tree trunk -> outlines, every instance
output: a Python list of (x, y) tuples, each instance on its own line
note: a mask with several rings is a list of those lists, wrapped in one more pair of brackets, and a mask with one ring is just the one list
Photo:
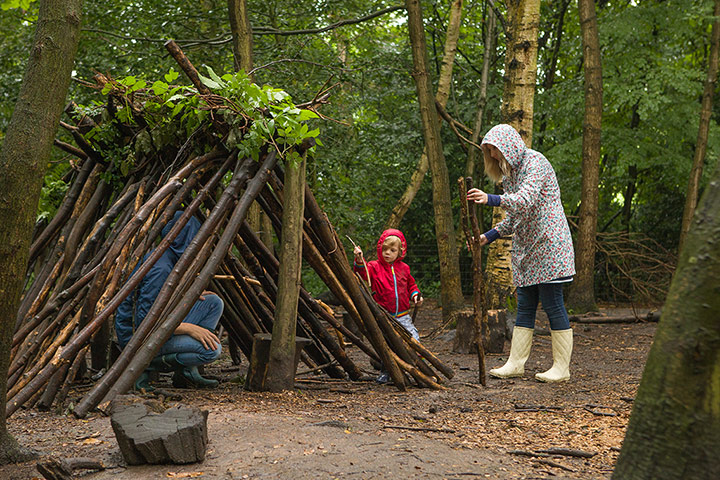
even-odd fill
[[(507, 48), (505, 66), (505, 82), (501, 112), (502, 121), (511, 125), (519, 132), (528, 147), (532, 146), (532, 136), (535, 84), (536, 80), (540, 0), (515, 0), (508, 2), (508, 25), (510, 38), (507, 39)], [(511, 239), (499, 239), (490, 245), (486, 269), (491, 273), (488, 280), (489, 309), (501, 309), (507, 307), (507, 297), (513, 290), (510, 262)], [(493, 208), (493, 225), (505, 218), (504, 210), (498, 207)]]
[(705, 192), (694, 218), (672, 282), (634, 404), (622, 450), (613, 475), (613, 479), (632, 480), (701, 479), (713, 477), (720, 471), (720, 323), (717, 319), (720, 303), (720, 245), (717, 239), (720, 226), (720, 165)]
[(299, 293), (301, 278), (305, 183), (305, 158), (298, 164), (286, 163), (283, 194), (284, 202), (280, 250), (280, 262), (278, 274), (278, 287), (267, 377), (265, 387), (270, 391), (288, 390), (294, 388), (295, 362), (295, 333)]
[[(487, 15), (486, 32), (484, 42), (483, 64), (481, 78), (478, 101), (478, 106), (475, 118), (471, 139), (473, 143), (479, 144), (487, 99), (487, 88), (489, 83), (490, 71), (490, 67), (495, 54), (496, 32), (496, 18), (493, 8), (487, 8)], [(465, 173), (465, 177), (474, 177), (475, 173), (475, 169), (480, 153), (478, 149), (473, 147), (469, 147)], [(477, 186), (482, 189), (483, 181), (478, 181)]]
[[(443, 58), (439, 76), (438, 85), (435, 100), (445, 108), (449, 97), (451, 85), (452, 73), (459, 35), (461, 20), (463, 0), (453, 0), (451, 5)], [(403, 218), (421, 187), (425, 175), (429, 167), (429, 163), (426, 148), (424, 148), (416, 169), (405, 191), (394, 207), (389, 218), (386, 223), (385, 228), (398, 228)], [(442, 121), (438, 116), (437, 122), (439, 127)]]
[(602, 97), (602, 73), (597, 19), (593, 0), (578, 0), (583, 46), (583, 64), (585, 72), (585, 109), (583, 129), (582, 162), (582, 189), (576, 247), (576, 276), (569, 292), (568, 303), (575, 311), (582, 312), (596, 310), (594, 291), (595, 244), (597, 228), (600, 149), (601, 145)]
[[(13, 331), (27, 264), (30, 244), (44, 172), (49, 158), (68, 89), (80, 32), (81, 0), (40, 0), (36, 32), (22, 86), (0, 153), (0, 216), (3, 220), (0, 230), (0, 291), (5, 292), (0, 307), (0, 395), (0, 405), (5, 405), (7, 397), (7, 374)], [(3, 408), (0, 423), (0, 464), (21, 460), (25, 454), (7, 431), (5, 412)]]
[(440, 267), (441, 297), (444, 318), (449, 319), (463, 306), (463, 300), (460, 285), (459, 262), (457, 247), (455, 239), (448, 172), (443, 153), (439, 131), (438, 116), (431, 90), (431, 84), (428, 68), (429, 63), (426, 47), (421, 8), (419, 0), (406, 0), (406, 7), (408, 11), (408, 24), (413, 54), (414, 72), (421, 114), (426, 150), (432, 174), (434, 217)]
[(236, 72), (242, 70), (252, 78), (249, 73), (253, 67), (253, 42), (252, 31), (248, 15), (246, 0), (228, 0), (228, 7), (229, 19), (233, 42), (233, 48), (234, 68)]
[[(681, 250), (688, 232), (697, 202), (699, 189), (707, 147), (709, 129), (713, 104), (713, 99), (718, 73), (718, 61), (720, 46), (720, 22), (716, 20), (712, 26), (710, 55), (708, 62), (708, 70), (702, 98), (699, 128), (691, 172), (688, 184), (679, 240), (679, 250)], [(713, 14), (716, 19), (720, 15), (720, 1), (716, 0)]]

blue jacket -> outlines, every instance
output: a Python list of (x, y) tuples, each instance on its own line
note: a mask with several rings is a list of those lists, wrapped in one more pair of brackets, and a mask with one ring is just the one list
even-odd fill
[[(151, 268), (134, 291), (123, 301), (116, 311), (115, 320), (115, 328), (119, 344), (123, 348), (127, 345), (135, 330), (144, 319), (158, 295), (165, 281), (181, 256), (201, 227), (201, 223), (192, 216), (171, 245)], [(178, 210), (173, 218), (161, 231), (164, 238), (180, 216), (184, 213)], [(152, 252), (146, 254), (141, 263), (134, 269), (132, 276)]]

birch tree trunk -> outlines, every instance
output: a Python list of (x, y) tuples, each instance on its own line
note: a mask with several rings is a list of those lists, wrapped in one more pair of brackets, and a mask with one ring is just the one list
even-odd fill
[[(535, 85), (536, 81), (540, 0), (508, 0), (508, 26), (511, 37), (507, 39), (507, 48), (505, 66), (505, 81), (501, 111), (502, 122), (512, 125), (520, 134), (528, 147), (532, 146), (532, 138)], [(507, 297), (513, 290), (510, 257), (511, 240), (501, 238), (490, 244), (486, 269), (489, 271), (488, 287), (489, 309), (507, 308)], [(505, 218), (504, 210), (498, 207), (493, 208), (493, 225)]]
[[(0, 153), (0, 216), (3, 220), (0, 226), (0, 292), (4, 293), (0, 307), (0, 405), (5, 406), (7, 398), (7, 374), (13, 331), (27, 264), (30, 245), (43, 178), (65, 102), (79, 39), (82, 0), (41, 0), (35, 36), (19, 96)], [(0, 464), (24, 460), (27, 454), (7, 431), (5, 412), (3, 407), (0, 422)]]
[(582, 176), (581, 199), (576, 246), (576, 275), (569, 292), (568, 303), (575, 311), (586, 312), (596, 309), (594, 290), (595, 245), (597, 229), (599, 186), (599, 164), (601, 155), (602, 85), (602, 72), (597, 20), (594, 0), (578, 0), (578, 5), (583, 47), (583, 65), (585, 77), (585, 109), (583, 127), (582, 160)]
[[(708, 136), (713, 104), (713, 98), (717, 80), (718, 70), (718, 61), (720, 46), (720, 22), (716, 20), (712, 25), (711, 42), (708, 70), (703, 93), (698, 135), (694, 155), (692, 167), (688, 184), (680, 234), (679, 248), (681, 250), (688, 232), (697, 202), (700, 182), (707, 148)], [(716, 0), (713, 14), (716, 19), (720, 15), (720, 1)]]
[(637, 394), (620, 455), (612, 479), (625, 480), (713, 479), (720, 470), (720, 323), (717, 318), (720, 302), (720, 244), (717, 240), (720, 225), (720, 166), (718, 166), (704, 194), (693, 221), (672, 282)]
[(455, 237), (450, 195), (449, 179), (440, 137), (438, 116), (431, 90), (431, 84), (428, 67), (428, 60), (421, 8), (419, 0), (406, 0), (406, 7), (408, 11), (408, 25), (413, 54), (414, 68), (413, 76), (416, 83), (426, 149), (432, 176), (434, 217), (440, 267), (441, 299), (444, 319), (454, 318), (456, 312), (462, 308), (463, 300), (461, 290), (458, 252)]
[[(439, 104), (445, 107), (449, 98), (453, 68), (460, 28), (462, 12), (463, 0), (453, 0), (450, 9), (450, 13), (445, 42), (444, 52), (435, 99)], [(386, 223), (385, 228), (398, 228), (403, 218), (420, 188), (429, 166), (427, 150), (423, 149), (422, 155), (405, 191), (393, 209), (389, 218)], [(441, 120), (438, 116), (437, 122), (440, 127)]]

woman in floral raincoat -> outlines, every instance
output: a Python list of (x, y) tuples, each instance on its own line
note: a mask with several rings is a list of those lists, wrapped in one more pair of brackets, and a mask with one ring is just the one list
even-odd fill
[(490, 375), (501, 378), (522, 376), (530, 351), (537, 307), (540, 301), (550, 321), (553, 353), (553, 366), (547, 372), (535, 374), (537, 380), (548, 382), (566, 381), (569, 377), (569, 366), (573, 344), (573, 337), (563, 299), (562, 284), (570, 281), (575, 273), (573, 245), (567, 221), (561, 202), (559, 186), (552, 166), (542, 154), (526, 147), (519, 133), (510, 125), (501, 124), (494, 127), (487, 133), (482, 142), (485, 171), (495, 182), (502, 181), (505, 194), (493, 195), (474, 188), (468, 191), (468, 200), (505, 209), (508, 216), (479, 238), (481, 246), (503, 236), (513, 234), (512, 261), (513, 282), (517, 289), (518, 309), (509, 358), (504, 366), (490, 370)]

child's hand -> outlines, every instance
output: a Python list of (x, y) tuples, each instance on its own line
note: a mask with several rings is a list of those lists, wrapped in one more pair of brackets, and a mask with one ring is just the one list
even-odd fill
[(486, 204), (488, 200), (488, 194), (481, 190), (476, 188), (471, 188), (467, 193), (467, 200), (482, 204)]
[(356, 260), (360, 260), (363, 258), (363, 254), (362, 250), (359, 246), (355, 246), (354, 251), (354, 255)]
[(478, 240), (479, 246), (483, 246), (489, 243), (487, 238), (483, 233), (479, 238)]
[(416, 294), (416, 295), (413, 296), (413, 300), (414, 302), (418, 307), (422, 305), (424, 300), (422, 296)]

